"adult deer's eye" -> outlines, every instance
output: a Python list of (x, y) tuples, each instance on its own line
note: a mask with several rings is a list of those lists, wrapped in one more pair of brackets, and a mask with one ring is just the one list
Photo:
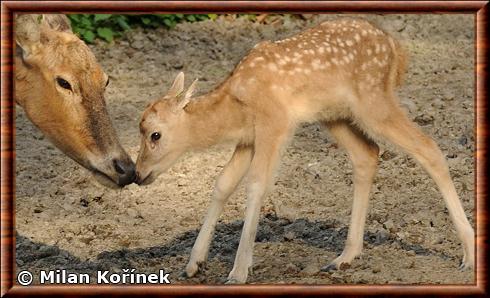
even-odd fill
[(155, 141), (159, 140), (161, 136), (160, 133), (156, 132), (155, 132), (151, 134), (151, 140), (155, 142)]
[(56, 77), (56, 80), (59, 86), (63, 88), (68, 90), (72, 90), (71, 86), (69, 82), (62, 78), (58, 77), (57, 79)]

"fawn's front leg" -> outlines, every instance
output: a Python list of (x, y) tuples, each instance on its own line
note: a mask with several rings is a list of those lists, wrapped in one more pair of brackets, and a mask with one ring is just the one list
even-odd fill
[(186, 267), (185, 272), (188, 277), (194, 276), (199, 270), (199, 266), (206, 261), (209, 250), (210, 243), (214, 232), (217, 221), (223, 210), (224, 205), (229, 197), (236, 188), (249, 168), (253, 150), (252, 146), (241, 145), (237, 145), (231, 159), (222, 171), (216, 182), (210, 207), (204, 221), (191, 253), (190, 259)]
[(246, 283), (249, 268), (252, 266), (253, 250), (262, 202), (268, 187), (271, 184), (273, 173), (279, 161), (281, 150), (285, 144), (289, 135), (289, 131), (286, 125), (275, 128), (271, 127), (271, 123), (269, 122), (263, 126), (256, 127), (255, 150), (248, 176), (247, 199), (245, 218), (240, 241), (233, 268), (228, 277), (227, 284), (240, 283)]

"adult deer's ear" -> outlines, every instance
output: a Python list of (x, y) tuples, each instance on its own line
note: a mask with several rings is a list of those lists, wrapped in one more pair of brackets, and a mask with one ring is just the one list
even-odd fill
[(180, 72), (176, 77), (166, 96), (170, 98), (174, 98), (178, 96), (183, 93), (184, 87), (184, 73), (182, 72)]
[(193, 82), (189, 87), (183, 96), (181, 95), (182, 98), (179, 101), (177, 109), (179, 110), (185, 108), (185, 106), (189, 103), (194, 92), (195, 91), (198, 80), (199, 79), (197, 79), (193, 81)]
[(41, 36), (41, 29), (42, 15), (25, 14), (17, 16), (15, 20), (15, 39), (17, 44), (22, 50), (22, 55), (24, 59), (35, 53), (39, 49)]
[(28, 58), (31, 55), (36, 53), (42, 45), (50, 39), (54, 33), (53, 30), (59, 32), (67, 32), (71, 33), (72, 31), (69, 19), (65, 15), (59, 14), (47, 14), (43, 15), (35, 14), (23, 14), (17, 16), (15, 20), (15, 39), (17, 44), (22, 50), (22, 55), (24, 59)]
[(61, 32), (66, 32), (71, 33), (72, 31), (70, 20), (65, 15), (61, 14), (44, 14), (46, 15), (42, 15), (42, 23), (43, 23), (47, 25), (52, 29)]

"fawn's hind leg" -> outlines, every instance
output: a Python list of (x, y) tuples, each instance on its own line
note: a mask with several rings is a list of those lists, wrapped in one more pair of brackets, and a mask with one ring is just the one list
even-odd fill
[(353, 166), (354, 195), (351, 216), (351, 221), (346, 242), (342, 254), (321, 270), (326, 271), (341, 268), (342, 264), (350, 264), (353, 259), (360, 254), (363, 246), (363, 235), (365, 222), (368, 209), (369, 194), (374, 177), (377, 169), (379, 149), (377, 145), (356, 128), (344, 121), (338, 121), (331, 123), (326, 123), (326, 125), (339, 144), (346, 149)]
[(461, 269), (466, 269), (474, 266), (474, 232), (467, 218), (452, 181), (446, 161), (442, 153), (436, 143), (429, 137), (424, 134), (405, 114), (395, 103), (394, 96), (385, 96), (388, 109), (390, 110), (386, 113), (357, 113), (359, 116), (360, 123), (366, 131), (376, 137), (381, 137), (399, 146), (414, 157), (423, 167), (436, 183), (442, 195), (456, 229), (458, 236), (463, 243), (464, 257), (461, 265)]
[(223, 210), (224, 205), (229, 197), (233, 192), (242, 179), (249, 167), (251, 161), (253, 150), (252, 146), (241, 145), (237, 145), (232, 157), (222, 171), (216, 182), (211, 203), (204, 221), (193, 247), (189, 261), (186, 267), (185, 272), (188, 277), (194, 276), (198, 271), (200, 265), (206, 261), (209, 250), (210, 243), (215, 229), (216, 224)]

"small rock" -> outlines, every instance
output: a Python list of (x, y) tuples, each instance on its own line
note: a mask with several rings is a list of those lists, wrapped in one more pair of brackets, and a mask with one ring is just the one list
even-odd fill
[(46, 257), (56, 255), (59, 253), (59, 249), (57, 247), (51, 246), (42, 246), (41, 248), (40, 246), (39, 252), (42, 257)]
[(129, 209), (128, 208), (127, 213), (130, 217), (136, 218), (138, 214), (136, 210), (134, 209)]
[(80, 204), (84, 207), (88, 207), (89, 203), (90, 202), (86, 199), (88, 198), (82, 197), (80, 200)]
[(466, 136), (461, 136), (463, 137), (459, 138), (458, 143), (463, 146), (467, 144), (468, 142), (468, 140)]
[(376, 245), (380, 245), (386, 242), (389, 238), (389, 232), (383, 229), (382, 229), (376, 233), (376, 236), (374, 244)]
[(415, 261), (411, 260), (405, 267), (411, 269), (412, 267), (413, 269), (415, 265)]
[(83, 236), (85, 237), (80, 237), (79, 239), (82, 243), (89, 244), (93, 239), (94, 241), (94, 237), (90, 236)]
[(144, 45), (143, 41), (139, 40), (136, 40), (131, 43), (131, 47), (138, 50), (143, 48), (144, 46)]
[(173, 67), (175, 69), (182, 69), (184, 65), (183, 61), (179, 59), (172, 59), (170, 62), (171, 67)]
[(314, 14), (300, 14), (300, 15), (303, 19), (307, 20), (311, 19), (317, 15)]
[(288, 263), (285, 268), (285, 273), (287, 273), (292, 274), (297, 273), (299, 272), (299, 268), (295, 265), (291, 263)]
[(69, 203), (64, 203), (63, 205), (63, 209), (64, 209), (68, 211), (73, 211), (74, 209), (73, 205)]
[(277, 217), (286, 219), (290, 221), (290, 222), (294, 222), (296, 219), (297, 214), (297, 210), (288, 206), (287, 206), (281, 202), (275, 201), (273, 201), (273, 205), (274, 211)]
[(123, 246), (124, 247), (130, 247), (128, 246), (132, 243), (131, 242), (129, 238), (123, 238), (118, 241), (119, 245)]
[(445, 156), (448, 158), (453, 159), (451, 158), (456, 158), (458, 155), (455, 153), (449, 153)]
[(429, 125), (433, 124), (434, 120), (434, 117), (431, 115), (422, 114), (415, 117), (414, 121), (420, 125), (423, 126)]
[(436, 245), (434, 244), (439, 244), (443, 243), (443, 238), (441, 237), (438, 237), (434, 238), (431, 242), (431, 244)]
[(451, 89), (446, 89), (443, 91), (442, 98), (440, 98), (444, 101), (450, 101), (454, 100), (455, 96)]
[(40, 207), (36, 207), (33, 209), (34, 213), (39, 213), (43, 212), (43, 209)]
[(308, 275), (312, 275), (317, 274), (320, 270), (318, 264), (314, 263), (310, 263), (300, 272)]
[(293, 231), (289, 231), (285, 233), (284, 236), (285, 239), (290, 241), (294, 239), (295, 237), (295, 233)]
[(345, 270), (351, 267), (352, 266), (348, 263), (342, 263), (341, 265), (340, 263), (339, 269), (341, 270)]
[(381, 270), (380, 266), (376, 265), (372, 268), (372, 272), (375, 273), (379, 273)]
[(386, 161), (389, 160), (390, 160), (396, 157), (398, 155), (395, 153), (387, 150), (385, 151), (381, 154), (381, 158)]
[(394, 224), (392, 220), (391, 219), (387, 220), (387, 221), (383, 223), (383, 227), (387, 230), (391, 232), (393, 229), (394, 231)]
[(392, 22), (391, 27), (398, 32), (399, 32), (403, 31), (406, 27), (406, 25), (404, 21), (402, 20), (396, 20)]

